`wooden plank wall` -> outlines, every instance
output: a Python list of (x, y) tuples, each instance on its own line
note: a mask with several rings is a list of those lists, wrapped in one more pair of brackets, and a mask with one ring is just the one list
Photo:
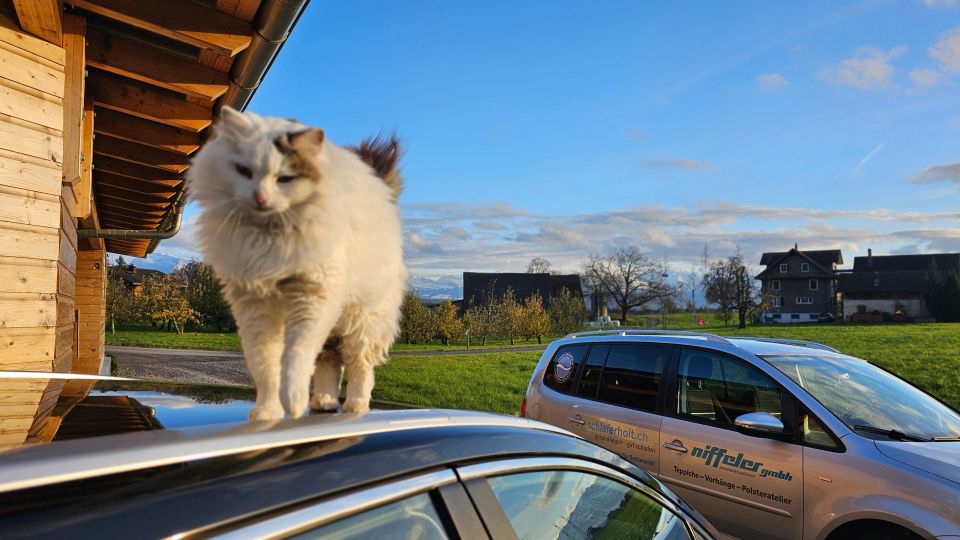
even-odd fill
[(60, 242), (63, 237), (71, 238), (70, 230), (61, 233), (62, 223), (74, 221), (62, 215), (62, 194), (64, 66), (65, 58), (64, 49), (0, 24), (0, 174), (0, 369), (53, 371), (55, 367), (60, 293), (70, 287), (69, 281), (59, 282), (59, 267), (75, 258)]
[(79, 343), (73, 364), (73, 372), (98, 374), (104, 351), (106, 261), (105, 250), (91, 250), (78, 252), (76, 283), (77, 281), (75, 301), (78, 314)]

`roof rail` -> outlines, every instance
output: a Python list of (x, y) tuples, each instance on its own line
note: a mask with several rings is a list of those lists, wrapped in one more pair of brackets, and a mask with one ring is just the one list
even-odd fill
[(841, 351), (820, 343), (806, 340), (779, 338), (751, 337), (745, 336), (732, 336), (728, 339), (737, 340), (750, 340), (771, 343), (800, 346), (841, 354), (843, 354)]
[(637, 335), (635, 336), (652, 335), (686, 337), (695, 337), (704, 338), (710, 341), (732, 344), (726, 337), (708, 333), (691, 331), (675, 330), (637, 329), (627, 329), (617, 329), (577, 332), (566, 335), (565, 338), (571, 338), (601, 336), (613, 335), (622, 336)]

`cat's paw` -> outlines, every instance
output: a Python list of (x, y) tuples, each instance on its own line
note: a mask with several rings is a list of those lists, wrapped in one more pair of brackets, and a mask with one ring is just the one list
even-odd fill
[(367, 413), (370, 409), (368, 400), (357, 398), (347, 399), (343, 405), (343, 413)]
[(283, 418), (284, 412), (282, 408), (278, 403), (274, 405), (258, 405), (253, 407), (248, 414), (248, 418), (250, 421), (273, 420), (278, 420)]
[(310, 407), (314, 410), (326, 412), (335, 412), (339, 406), (339, 401), (337, 398), (326, 393), (315, 393), (310, 400)]
[(283, 403), (283, 407), (289, 417), (294, 419), (299, 418), (306, 413), (309, 400), (308, 388), (289, 388), (281, 398)]

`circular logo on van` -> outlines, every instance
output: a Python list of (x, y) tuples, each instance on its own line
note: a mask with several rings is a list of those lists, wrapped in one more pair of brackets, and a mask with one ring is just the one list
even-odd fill
[(571, 378), (574, 361), (574, 357), (571, 353), (567, 352), (561, 355), (557, 360), (555, 364), (555, 378), (557, 382), (565, 382)]

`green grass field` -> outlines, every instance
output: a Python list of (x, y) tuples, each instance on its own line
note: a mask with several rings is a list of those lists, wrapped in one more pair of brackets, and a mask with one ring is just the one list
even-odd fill
[[(396, 357), (377, 370), (376, 398), (422, 406), (479, 409), (513, 414), (517, 412), (531, 372), (539, 357), (538, 352), (519, 352), (470, 355), (418, 356)], [(713, 332), (720, 334), (803, 339), (818, 341), (852, 355), (866, 359), (907, 379), (960, 409), (960, 324), (866, 325), (835, 325), (755, 326), (744, 330), (713, 328)]]

